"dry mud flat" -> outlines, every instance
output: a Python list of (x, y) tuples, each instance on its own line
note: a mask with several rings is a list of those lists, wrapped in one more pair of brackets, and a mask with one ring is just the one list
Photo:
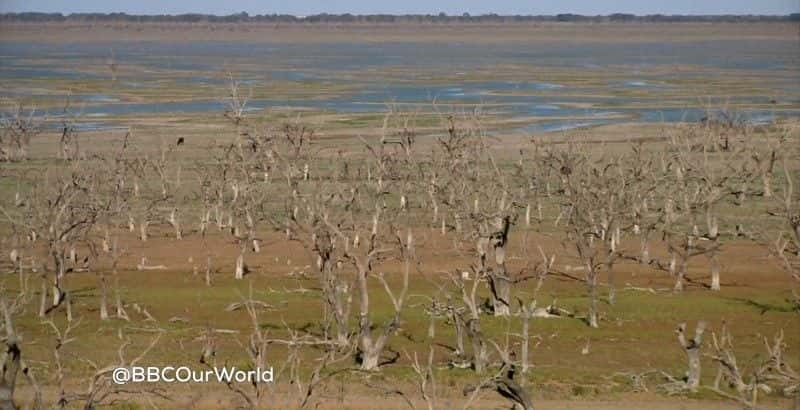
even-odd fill
[(651, 41), (655, 42), (731, 40), (797, 40), (798, 23), (550, 23), (510, 24), (324, 24), (320, 23), (298, 24), (193, 24), (175, 23), (153, 24), (120, 23), (112, 24), (70, 23), (1, 23), (0, 28), (0, 41), (72, 42), (147, 41), (182, 41), (207, 40), (261, 42), (333, 42), (342, 41), (369, 42), (392, 41), (474, 42), (489, 43), (512, 42), (634, 42)]
[[(581, 319), (587, 308), (584, 284), (561, 277), (548, 277), (541, 290), (540, 307), (557, 298), (560, 306), (578, 314), (574, 317), (532, 320), (531, 331), (542, 339), (531, 352), (532, 369), (526, 381), (538, 408), (663, 409), (737, 408), (736, 403), (729, 403), (705, 391), (685, 397), (668, 397), (655, 394), (663, 380), (656, 373), (645, 383), (651, 393), (632, 394), (636, 389), (627, 379), (613, 377), (617, 373), (666, 372), (677, 377), (686, 371), (686, 357), (675, 336), (676, 325), (708, 320), (708, 338), (704, 342), (704, 352), (711, 352), (710, 337), (726, 322), (735, 336), (735, 348), (740, 365), (749, 371), (764, 355), (763, 337), (770, 338), (782, 329), (786, 332), (786, 359), (796, 369), (800, 322), (789, 302), (789, 279), (763, 247), (738, 237), (724, 242), (719, 258), (722, 265), (721, 291), (710, 292), (709, 261), (701, 256), (690, 261), (688, 288), (680, 295), (669, 291), (675, 280), (669, 275), (632, 262), (615, 264), (616, 281), (620, 290), (615, 306), (601, 304), (601, 329), (589, 329)], [(120, 328), (140, 346), (148, 344), (153, 334), (141, 329), (154, 325), (166, 330), (156, 349), (147, 355), (147, 365), (196, 365), (203, 346), (199, 337), (208, 326), (234, 331), (218, 341), (218, 360), (247, 364), (242, 345), (252, 330), (246, 312), (225, 310), (229, 304), (242, 300), (252, 286), (258, 299), (276, 307), (260, 315), (259, 327), (268, 330), (271, 337), (283, 337), (285, 326), (305, 330), (324, 310), (318, 277), (314, 273), (312, 256), (296, 241), (287, 241), (284, 232), (265, 226), (259, 232), (263, 251), (246, 256), (250, 272), (243, 280), (234, 280), (233, 273), (240, 246), (226, 231), (212, 227), (204, 239), (196, 230), (197, 217), (186, 214), (184, 238), (179, 241), (166, 223), (155, 223), (145, 243), (129, 232), (120, 232), (120, 246), (128, 252), (119, 260), (119, 278), (125, 301), (146, 308), (155, 323), (130, 310), (134, 320), (98, 321), (98, 274), (110, 272), (109, 259), (102, 256), (91, 272), (68, 273), (69, 288), (75, 292), (74, 313), (83, 318), (68, 348), (70, 357), (91, 358), (102, 364), (116, 362)], [(481, 378), (470, 371), (446, 368), (454, 338), (452, 328), (440, 322), (433, 344), (425, 335), (428, 328), (422, 299), (411, 300), (400, 327), (389, 343), (394, 352), (426, 353), (430, 344), (436, 345), (437, 383), (441, 407), (461, 408), (466, 400), (460, 393), (465, 385), (476, 383)], [(409, 292), (413, 295), (433, 295), (437, 284), (448, 283), (448, 273), (472, 264), (471, 247), (456, 249), (450, 237), (425, 224), (414, 228), (421, 270), (413, 272)], [(550, 232), (555, 215), (547, 214), (542, 230), (518, 227), (509, 238), (509, 270), (519, 271), (526, 250), (521, 229), (530, 229), (527, 244), (541, 246), (547, 254), (557, 254), (557, 270), (580, 276), (578, 257), (564, 243), (563, 232)], [(333, 380), (320, 389), (320, 408), (407, 408), (402, 398), (363, 386), (358, 379)], [(228, 408), (239, 404), (237, 395), (218, 385), (167, 386), (172, 401), (158, 404), (164, 408)], [(34, 360), (50, 389), (53, 383), (46, 374), (52, 355), (52, 331), (33, 313), (18, 319), (19, 330), (29, 342), (23, 353)], [(420, 397), (409, 373), (409, 361), (403, 356), (395, 363), (384, 367), (370, 379), (403, 391), (413, 401)], [(484, 330), (501, 342), (506, 331), (517, 332), (521, 321), (517, 316), (507, 319), (486, 317)], [(272, 408), (294, 408), (296, 397), (286, 398), (287, 376), (281, 376), (266, 406)], [(379, 283), (370, 282), (376, 316), (382, 324), (391, 307)], [(392, 259), (375, 268), (386, 273), (391, 288), (398, 288), (400, 263)], [(498, 395), (487, 391), (474, 408), (508, 408)], [(68, 372), (70, 385), (83, 386), (87, 366), (73, 366)], [(770, 395), (758, 404), (766, 408), (789, 408), (790, 400)], [(703, 362), (703, 383), (711, 384), (717, 369), (716, 364), (706, 357)], [(36, 160), (24, 164), (31, 167), (45, 165), (44, 143), (33, 145)], [(212, 286), (206, 286), (202, 277), (207, 253), (211, 256)], [(286, 356), (280, 348), (269, 347), (268, 357), (282, 366)], [(528, 298), (535, 284), (527, 281), (514, 290), (515, 294)], [(656, 238), (651, 255), (664, 260), (667, 250)], [(164, 269), (135, 271), (142, 258)], [(5, 275), (7, 289), (16, 285), (16, 275)], [(308, 367), (317, 358), (315, 350), (302, 363)], [(622, 248), (636, 250), (636, 242), (622, 242)], [(636, 128), (618, 128), (605, 131), (627, 130), (626, 134), (635, 134)], [(146, 400), (136, 397), (136, 405), (146, 406)], [(78, 248), (79, 255), (87, 255), (87, 249)], [(590, 340), (591, 350), (582, 353)], [(643, 138), (650, 134), (640, 129)]]
[[(622, 393), (608, 392), (609, 376), (621, 371), (641, 372), (654, 369), (678, 375), (685, 371), (685, 357), (674, 336), (674, 326), (682, 321), (710, 320), (712, 330), (720, 327), (722, 318), (730, 320), (742, 366), (750, 368), (750, 360), (762, 353), (759, 335), (771, 336), (777, 328), (787, 331), (787, 360), (796, 363), (798, 320), (796, 314), (776, 311), (757, 306), (782, 306), (787, 279), (766, 256), (764, 249), (744, 241), (726, 243), (721, 258), (724, 267), (722, 291), (713, 293), (703, 287), (709, 264), (702, 258), (693, 261), (689, 275), (696, 281), (681, 295), (652, 295), (642, 292), (621, 292), (617, 306), (608, 308), (599, 333), (591, 333), (581, 321), (570, 319), (545, 319), (532, 321), (532, 332), (545, 338), (532, 352), (533, 368), (528, 386), (537, 409), (735, 409), (741, 407), (703, 392), (702, 399), (664, 396), (652, 393), (624, 393), (631, 390), (624, 378), (614, 378)], [(132, 251), (120, 261), (121, 266), (131, 267), (144, 255), (152, 264), (165, 265), (164, 270), (120, 272), (121, 286), (156, 318), (158, 325), (169, 329), (143, 365), (196, 365), (201, 346), (195, 334), (207, 324), (236, 331), (238, 336), (219, 341), (218, 357), (238, 361), (242, 348), (232, 341), (248, 334), (249, 320), (243, 312), (226, 312), (224, 306), (246, 294), (250, 281), (257, 294), (270, 304), (287, 305), (261, 315), (261, 325), (276, 336), (282, 321), (299, 328), (322, 308), (316, 280), (287, 276), (303, 270), (312, 262), (297, 243), (286, 244), (279, 233), (265, 233), (263, 252), (247, 259), (253, 271), (242, 281), (233, 280), (232, 269), (239, 247), (223, 235), (214, 233), (203, 241), (193, 234), (177, 242), (166, 230), (154, 229), (146, 245), (129, 236), (121, 244)], [(93, 275), (77, 274), (69, 280), (77, 291), (75, 310), (85, 317), (70, 348), (70, 355), (95, 358), (100, 364), (114, 359), (118, 342), (116, 328), (132, 329), (140, 327), (138, 321), (103, 323), (95, 320), (97, 284)], [(323, 384), (319, 390), (319, 409), (408, 409), (404, 399), (362, 386), (358, 379)], [(419, 237), (431, 238), (419, 251), (423, 272), (413, 274), (411, 293), (431, 294), (430, 279), (444, 280), (438, 272), (470, 263), (455, 253), (447, 240), (437, 240), (437, 232), (418, 232)], [(157, 403), (159, 408), (212, 409), (233, 407), (239, 398), (220, 384), (163, 385), (171, 400)], [(463, 385), (477, 381), (474, 375), (463, 374), (452, 376), (444, 369), (437, 376), (437, 400), (443, 408), (462, 408), (466, 399), (459, 394)], [(396, 351), (423, 352), (428, 348), (420, 343), (427, 327), (411, 310), (399, 333), (390, 343)], [(403, 369), (410, 365), (404, 357), (398, 364), (386, 366), (374, 381), (401, 390), (411, 401), (418, 401), (417, 388)], [(633, 264), (619, 265), (618, 281), (636, 287), (670, 287), (671, 278), (645, 271)], [(564, 306), (574, 310), (579, 285), (553, 278), (544, 283), (543, 294), (558, 295)], [(267, 392), (266, 408), (295, 408), (297, 395), (287, 397), (285, 375), (276, 376), (276, 392)], [(214, 266), (213, 287), (204, 286), (202, 275), (194, 276), (190, 255), (196, 260), (210, 248)], [(28, 340), (48, 340), (47, 329), (33, 319), (19, 322)], [(486, 391), (472, 408), (497, 409), (509, 407), (496, 393)], [(561, 248), (557, 237), (534, 235), (529, 239), (551, 252)], [(792, 409), (789, 400), (767, 396), (758, 408)], [(30, 357), (48, 357), (48, 346), (35, 342), (26, 353)], [(446, 345), (453, 340), (444, 325), (437, 332), (437, 345)], [(486, 318), (492, 334), (504, 331), (506, 324)], [(715, 364), (704, 360), (703, 375), (710, 380), (716, 372)], [(126, 329), (141, 344), (149, 340), (149, 334)], [(437, 361), (441, 367), (447, 358), (446, 349), (436, 349)], [(282, 365), (284, 359), (282, 351), (270, 351), (268, 356)], [(661, 380), (654, 376), (645, 385), (654, 393)], [(579, 354), (587, 338), (591, 338), (591, 353)], [(167, 323), (168, 317), (185, 317), (189, 323)], [(559, 264), (578, 264), (567, 255), (561, 255)], [(399, 268), (395, 262), (381, 267), (391, 274)], [(299, 287), (312, 291), (306, 294), (283, 293)], [(83, 388), (77, 376), (68, 383)], [(656, 248), (653, 255), (663, 255), (664, 249)], [(584, 393), (572, 394), (577, 385)], [(426, 408), (420, 400), (416, 408)]]

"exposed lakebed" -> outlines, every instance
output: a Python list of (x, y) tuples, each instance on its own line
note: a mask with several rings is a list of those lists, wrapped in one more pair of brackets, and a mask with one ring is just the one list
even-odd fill
[[(511, 119), (520, 132), (547, 132), (625, 122), (694, 122), (718, 111), (733, 112), (738, 120), (762, 125), (787, 117), (800, 117), (800, 47), (796, 42), (767, 40), (748, 42), (716, 41), (684, 43), (581, 44), (555, 43), (480, 45), (441, 43), (413, 43), (253, 44), (218, 42), (136, 42), (53, 44), (45, 43), (0, 43), (0, 95), (6, 107), (17, 100), (40, 107), (40, 111), (56, 115), (69, 95), (71, 112), (94, 129), (116, 126), (128, 116), (172, 115), (206, 113), (217, 115), (223, 111), (229, 72), (234, 73), (243, 93), (250, 95), (247, 106), (252, 113), (263, 109), (284, 108), (344, 113), (370, 113), (386, 111), (389, 104), (401, 110), (477, 110)], [(117, 68), (117, 79), (111, 82), (111, 55)]]

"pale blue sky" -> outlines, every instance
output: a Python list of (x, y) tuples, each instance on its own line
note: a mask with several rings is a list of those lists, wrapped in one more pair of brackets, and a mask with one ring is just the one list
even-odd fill
[(178, 14), (182, 13), (229, 14), (245, 11), (251, 14), (283, 14), (306, 15), (326, 12), (336, 14), (342, 13), (365, 14), (381, 13), (398, 14), (435, 14), (442, 11), (451, 14), (483, 14), (488, 13), (549, 15), (561, 13), (572, 13), (590, 15), (615, 13), (652, 14), (784, 14), (800, 12), (800, 0), (663, 0), (659, 1), (641, 0), (559, 0), (555, 1), (509, 0), (395, 0), (389, 1), (361, 0), (295, 0), (284, 1), (264, 0), (241, 0), (231, 1), (209, 0), (42, 0), (0, 0), (0, 12), (15, 12), (30, 11), (71, 13), (76, 12), (125, 12), (129, 14)]

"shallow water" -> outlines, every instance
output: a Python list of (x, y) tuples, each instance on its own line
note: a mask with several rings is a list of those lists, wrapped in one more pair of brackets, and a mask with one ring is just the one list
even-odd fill
[[(746, 74), (760, 78), (755, 93), (724, 95), (702, 100), (709, 105), (733, 104), (747, 121), (763, 123), (783, 117), (800, 117), (800, 42), (772, 41), (722, 41), (661, 43), (581, 44), (536, 42), (531, 44), (359, 43), (312, 44), (256, 44), (200, 41), (176, 43), (159, 42), (46, 44), (42, 43), (0, 43), (0, 98), (15, 99), (25, 92), (5, 90), (19, 80), (37, 81), (37, 91), (26, 96), (44, 100), (58, 98), (58, 93), (41, 93), (42, 80), (102, 80), (111, 49), (118, 64), (134, 69), (119, 80), (129, 88), (152, 89), (154, 81), (168, 79), (178, 84), (225, 87), (224, 70), (234, 71), (244, 87), (280, 81), (301, 84), (308, 81), (344, 86), (350, 91), (325, 97), (314, 94), (314, 89), (282, 99), (252, 99), (248, 104), (251, 109), (282, 107), (309, 108), (349, 113), (386, 111), (387, 103), (407, 107), (436, 103), (462, 110), (475, 109), (512, 116), (534, 117), (535, 122), (521, 131), (550, 131), (629, 121), (661, 122), (698, 121), (707, 115), (707, 110), (684, 96), (694, 91), (681, 82), (687, 79), (711, 80), (717, 70), (748, 70)], [(90, 117), (173, 113), (219, 113), (225, 108), (222, 102), (200, 98), (181, 102), (125, 102), (124, 96), (110, 92), (72, 95), (83, 115)], [(586, 70), (586, 78), (611, 78), (594, 84), (573, 76), (572, 83), (560, 83), (524, 70), (528, 67), (550, 70)], [(763, 107), (777, 97), (780, 108), (772, 111)], [(496, 75), (504, 80), (475, 80), (476, 76), (484, 78)], [(671, 65), (685, 67), (680, 70), (670, 70)]]

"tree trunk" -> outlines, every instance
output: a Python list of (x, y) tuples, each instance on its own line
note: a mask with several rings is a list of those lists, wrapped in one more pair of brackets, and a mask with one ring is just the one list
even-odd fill
[(367, 350), (361, 350), (361, 370), (368, 371), (373, 371), (378, 370), (379, 364), (380, 352), (375, 349), (371, 349)]
[[(613, 263), (611, 259), (609, 259), (607, 263), (605, 268), (607, 272), (608, 276), (608, 288), (609, 286), (608, 295), (608, 303), (611, 307), (615, 304), (616, 294), (616, 286), (615, 288), (616, 283), (613, 268)], [(609, 256), (611, 258), (614, 256)]]
[(766, 198), (770, 198), (774, 195), (772, 194), (771, 181), (771, 172), (765, 172), (762, 176), (763, 192), (763, 196)]
[(123, 305), (119, 284), (119, 279), (115, 270), (115, 282), (114, 286), (115, 298), (115, 303), (116, 317), (120, 319), (128, 320), (128, 317)]
[(204, 209), (202, 214), (201, 215), (201, 220), (199, 230), (200, 230), (200, 234), (201, 236), (205, 236), (205, 235), (210, 217), (210, 212), (208, 209)]
[(348, 322), (349, 290), (347, 285), (339, 282), (331, 270), (330, 261), (326, 261), (324, 264), (326, 280), (323, 284), (325, 290), (328, 308), (331, 310), (336, 328), (336, 341), (341, 346), (345, 346), (349, 344), (349, 329)]
[(65, 292), (64, 301), (64, 302), (66, 306), (66, 311), (67, 323), (72, 322), (73, 318), (72, 309), (72, 303), (71, 296), (69, 292)]
[[(2, 374), (0, 380), (0, 410), (14, 410), (17, 408), (13, 401), (13, 397), (15, 389), (16, 377), (20, 366), (21, 352), (17, 344), (17, 335), (11, 334), (5, 342), (5, 356), (2, 365)], [(3, 306), (4, 310), (7, 307)], [(10, 326), (6, 325), (7, 329)]]
[(182, 240), (182, 233), (180, 225), (180, 223), (176, 214), (176, 210), (174, 209), (173, 209), (170, 215), (170, 223), (173, 227), (175, 231), (175, 235), (177, 240)]
[(205, 282), (206, 286), (211, 286), (211, 257), (210, 252), (207, 256), (207, 261), (205, 273)]
[(110, 253), (110, 243), (108, 227), (106, 226), (104, 230), (104, 236), (102, 242), (102, 249), (104, 253)]
[(244, 260), (244, 252), (240, 252), (239, 256), (237, 257), (235, 271), (235, 279), (240, 280), (238, 279), (243, 279), (244, 273), (245, 275)]
[(107, 320), (109, 317), (108, 312), (107, 293), (107, 283), (105, 274), (101, 272), (100, 275), (101, 289), (100, 312), (100, 316), (101, 320)]
[(588, 267), (589, 271), (587, 274), (587, 282), (589, 293), (590, 299), (590, 303), (588, 315), (587, 320), (588, 325), (592, 328), (599, 328), (598, 322), (597, 291), (597, 273), (593, 271), (593, 267)]
[(146, 242), (148, 238), (147, 227), (148, 223), (144, 219), (140, 224), (140, 239), (142, 242)]
[(329, 237), (325, 236), (326, 240), (322, 240), (315, 235), (314, 238), (314, 246), (316, 250), (318, 259), (317, 266), (319, 270), (321, 286), (325, 300), (325, 320), (328, 322), (330, 314), (336, 329), (336, 341), (338, 345), (345, 346), (349, 344), (349, 335), (348, 316), (350, 299), (349, 289), (348, 285), (339, 281), (333, 270), (333, 263), (330, 259), (332, 250), (332, 245)]
[(47, 309), (48, 285), (46, 277), (43, 276), (42, 279), (40, 297), (40, 303), (38, 315), (41, 318), (45, 317)]
[(700, 321), (695, 330), (695, 334), (693, 339), (687, 340), (685, 336), (685, 324), (680, 324), (678, 331), (679, 341), (687, 354), (688, 362), (688, 370), (686, 376), (686, 387), (692, 391), (696, 391), (700, 384), (701, 368), (701, 360), (700, 349), (702, 341), (702, 336), (705, 329), (705, 322)]
[(640, 248), (640, 264), (644, 265), (648, 265), (650, 262), (650, 255), (649, 240), (648, 235), (643, 233), (641, 237)]
[(526, 207), (525, 216), (525, 220), (526, 228), (530, 228), (531, 220), (531, 208), (530, 204), (527, 204)]
[(719, 291), (721, 287), (720, 282), (720, 265), (718, 259), (717, 250), (712, 250), (710, 254), (710, 267), (712, 279), (711, 290), (715, 291)]
[(511, 281), (508, 276), (505, 262), (506, 258), (506, 249), (508, 237), (508, 233), (510, 229), (510, 222), (508, 218), (501, 218), (498, 224), (499, 232), (499, 238), (494, 240), (495, 242), (493, 246), (496, 268), (489, 271), (489, 276), (494, 316), (510, 316), (511, 290)]
[(489, 278), (492, 295), (493, 314), (497, 317), (506, 317), (511, 315), (509, 303), (510, 302), (511, 290), (510, 282), (504, 273), (496, 272), (490, 272)]
[(484, 370), (487, 355), (485, 343), (484, 343), (480, 327), (480, 323), (478, 319), (470, 319), (467, 325), (467, 330), (471, 339), (473, 354), (473, 365), (474, 369), (477, 374), (482, 374)]
[(371, 323), (369, 317), (369, 297), (367, 283), (367, 270), (357, 262), (357, 285), (359, 289), (360, 304), (359, 319), (359, 349), (362, 361), (360, 366), (361, 370), (370, 371), (377, 370), (378, 366), (378, 356), (380, 352), (375, 351), (371, 334)]
[(682, 258), (680, 269), (676, 272), (675, 279), (676, 281), (674, 286), (673, 289), (674, 292), (682, 292), (684, 288), (685, 264)]
[(334, 298), (333, 305), (337, 331), (337, 341), (340, 346), (346, 346), (349, 342), (349, 328), (348, 324), (349, 304), (349, 290), (347, 284), (341, 283), (338, 284), (334, 283)]
[(451, 315), (454, 325), (456, 336), (456, 356), (461, 357), (465, 356), (464, 341), (464, 325), (463, 321), (458, 313), (453, 312)]
[(524, 374), (528, 373), (529, 365), (529, 361), (528, 357), (529, 353), (529, 322), (531, 314), (530, 310), (527, 306), (523, 306), (521, 314), (522, 318), (522, 345), (521, 350), (522, 372)]
[(221, 202), (214, 206), (215, 217), (215, 221), (218, 229), (221, 230), (223, 227), (223, 216), (220, 208), (222, 206)]
[(65, 274), (65, 261), (62, 255), (56, 254), (58, 255), (54, 255), (54, 261), (56, 265), (56, 272), (52, 288), (53, 292), (53, 307), (59, 306), (63, 301), (65, 294), (63, 290), (63, 281)]
[(691, 257), (693, 250), (693, 241), (691, 237), (687, 237), (685, 240), (684, 248), (680, 256), (679, 266), (677, 270), (676, 278), (676, 282), (674, 288), (674, 292), (681, 292), (684, 288), (684, 281), (688, 271), (689, 258)]
[(670, 244), (669, 247), (669, 252), (670, 260), (668, 268), (670, 276), (676, 277), (677, 273), (677, 254), (676, 252)]
[[(13, 254), (11, 259), (14, 263), (14, 267), (18, 274), (20, 288), (19, 289), (21, 295), (27, 295), (28, 289), (27, 276), (25, 275), (22, 260), (23, 259), (22, 252), (18, 252), (14, 249), (15, 254)], [(32, 260), (32, 266), (34, 263), (32, 258)]]

